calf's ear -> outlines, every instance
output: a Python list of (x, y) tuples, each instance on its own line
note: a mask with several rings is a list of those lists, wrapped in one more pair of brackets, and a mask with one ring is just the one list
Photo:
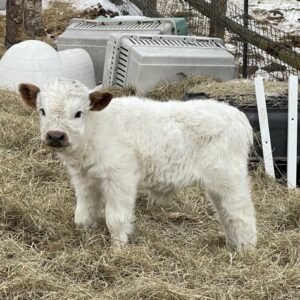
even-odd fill
[(36, 104), (37, 96), (40, 91), (40, 89), (36, 86), (32, 84), (23, 83), (19, 85), (19, 90), (22, 99), (26, 105), (33, 109), (36, 109)]
[(110, 102), (113, 97), (113, 95), (107, 92), (104, 92), (96, 91), (89, 94), (90, 104), (91, 105), (90, 110), (93, 111), (99, 111), (104, 109)]

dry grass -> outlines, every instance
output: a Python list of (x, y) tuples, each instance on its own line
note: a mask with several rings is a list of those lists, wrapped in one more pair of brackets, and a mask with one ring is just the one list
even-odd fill
[(114, 97), (127, 96), (131, 96), (136, 94), (136, 91), (134, 87), (126, 87), (122, 88), (115, 85), (116, 86), (109, 86), (101, 89), (102, 92), (108, 92), (112, 93)]
[[(233, 80), (225, 82), (210, 77), (202, 76), (193, 76), (191, 77), (187, 77), (180, 82), (162, 82), (155, 88), (146, 95), (157, 100), (181, 99), (187, 93), (198, 93), (202, 92), (211, 98), (220, 99), (224, 98), (226, 95), (226, 100), (230, 99), (233, 103), (241, 105), (244, 104), (252, 104), (256, 102), (254, 81), (250, 80)], [(283, 82), (275, 82), (267, 81), (264, 83), (266, 95), (273, 96), (284, 94), (287, 92), (287, 83)]]
[(252, 173), (253, 197), (256, 205), (259, 235), (258, 249), (253, 252), (234, 253), (226, 249), (223, 231), (201, 191), (194, 186), (178, 193), (175, 203), (168, 209), (150, 210), (146, 208), (145, 198), (140, 197), (136, 212), (136, 226), (129, 248), (119, 252), (112, 252), (109, 243), (108, 233), (103, 219), (98, 230), (92, 231), (75, 230), (73, 222), (73, 215), (75, 202), (74, 193), (65, 170), (61, 163), (50, 153), (40, 146), (37, 120), (37, 116), (29, 112), (20, 105), (18, 97), (14, 93), (0, 91), (0, 268), (0, 299), (151, 299), (299, 299), (300, 291), (300, 249), (299, 244), (300, 208), (299, 191), (289, 191), (283, 186), (265, 177), (260, 168)]

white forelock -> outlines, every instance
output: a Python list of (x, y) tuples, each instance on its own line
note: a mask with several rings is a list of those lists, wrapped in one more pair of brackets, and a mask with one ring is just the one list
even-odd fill
[(65, 78), (56, 78), (48, 81), (42, 86), (41, 85), (41, 90), (42, 94), (50, 94), (48, 93), (55, 95), (68, 95), (70, 94), (79, 97), (85, 97), (87, 96), (89, 91), (87, 87), (79, 81)]

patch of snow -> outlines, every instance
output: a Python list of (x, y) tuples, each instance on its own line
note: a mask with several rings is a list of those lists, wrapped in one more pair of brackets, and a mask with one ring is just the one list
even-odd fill
[(228, 51), (232, 53), (234, 53), (236, 50), (236, 46), (232, 44), (228, 43), (225, 43), (225, 46)]
[[(260, 21), (264, 20), (268, 20), (270, 24), (279, 29), (287, 33), (292, 33), (296, 31), (300, 31), (300, 22), (298, 21), (300, 18), (300, 2), (296, 0), (249, 0), (249, 14)], [(229, 0), (241, 8), (243, 8), (244, 4), (244, 0)], [(277, 11), (282, 15), (282, 19), (271, 18), (275, 14), (271, 11)]]
[(270, 74), (266, 71), (259, 69), (255, 72), (255, 77), (261, 77), (266, 80), (269, 81), (271, 79)]
[(49, 5), (49, 0), (42, 0), (42, 5), (43, 9), (47, 9)]
[[(67, 2), (71, 5), (77, 10), (83, 10), (93, 6), (96, 6), (99, 2), (105, 10), (110, 10), (114, 12), (118, 12), (121, 16), (121, 10), (125, 10), (130, 14), (128, 15), (133, 15), (142, 16), (143, 14), (141, 10), (135, 5), (129, 1), (125, 0), (123, 5), (117, 6), (109, 1), (110, 0), (59, 0), (57, 1), (63, 2)], [(49, 7), (51, 0), (42, 0), (43, 9), (45, 9)]]
[(136, 15), (128, 15), (124, 16), (116, 16), (112, 19), (114, 20), (119, 21), (137, 21), (146, 19), (150, 19), (148, 17)]
[(134, 4), (131, 2), (127, 0), (124, 0), (123, 2), (124, 4), (122, 6), (122, 10), (128, 11), (129, 15), (136, 16), (143, 16), (143, 12)]
[[(92, 6), (96, 6), (99, 2), (105, 10), (111, 10), (115, 12), (120, 12), (119, 8), (108, 0), (68, 0), (70, 1), (58, 0), (61, 2), (68, 2), (77, 10), (83, 10)], [(48, 7), (51, 1), (52, 0), (43, 0), (42, 3), (44, 9)]]

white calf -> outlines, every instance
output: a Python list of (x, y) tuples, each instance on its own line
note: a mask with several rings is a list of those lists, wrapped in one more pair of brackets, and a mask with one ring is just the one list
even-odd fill
[(160, 102), (134, 97), (112, 98), (112, 94), (97, 92), (89, 93), (88, 89), (79, 82), (66, 79), (55, 79), (45, 84), (41, 89), (31, 84), (21, 84), (19, 89), (22, 97), (26, 104), (39, 111), (41, 136), (44, 143), (55, 149), (68, 168), (77, 195), (77, 206), (75, 212), (75, 224), (87, 227), (96, 227), (101, 202), (105, 204), (106, 221), (114, 245), (126, 245), (133, 226), (135, 200), (138, 189), (148, 189), (151, 202), (159, 202), (171, 197), (176, 190), (191, 184), (199, 184), (205, 188), (208, 197), (214, 204), (226, 233), (227, 244), (235, 248), (255, 246), (256, 238), (255, 212), (251, 200), (247, 171), (247, 162), (249, 150), (252, 143), (252, 130), (245, 115), (237, 109), (226, 104), (210, 100)]

